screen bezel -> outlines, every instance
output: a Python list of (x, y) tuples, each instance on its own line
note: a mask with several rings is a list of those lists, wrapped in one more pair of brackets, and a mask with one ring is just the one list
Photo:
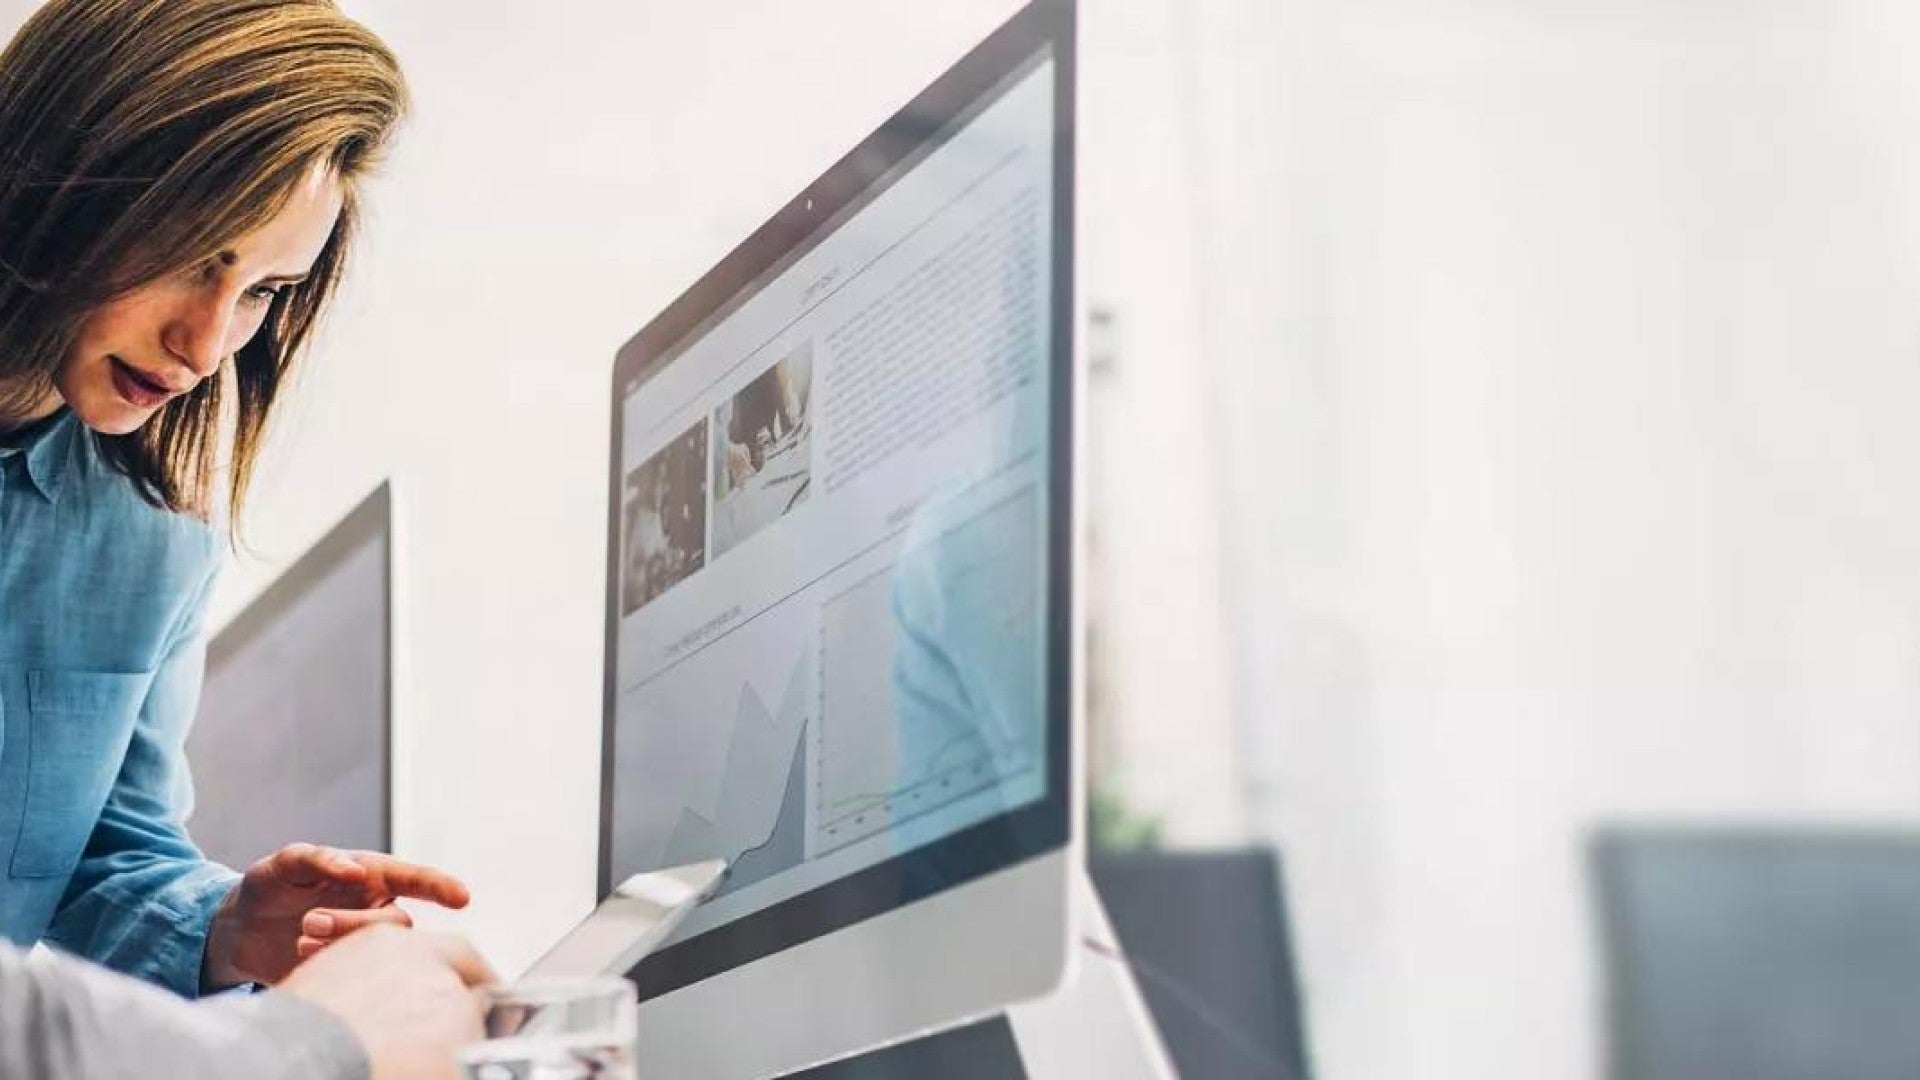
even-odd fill
[(783, 262), (811, 247), (822, 227), (873, 193), (874, 185), (1009, 77), (1041, 54), (1052, 53), (1054, 111), (1049, 368), (1048, 585), (1046, 624), (1046, 791), (1041, 799), (661, 950), (627, 973), (645, 999), (660, 996), (1067, 846), (1071, 833), (1074, 692), (1073, 576), (1074, 316), (1074, 158), (1075, 16), (1073, 0), (1035, 0), (1009, 20), (775, 214), (619, 350), (612, 377), (598, 897), (612, 889), (612, 818), (618, 694), (624, 402), (682, 351), (687, 343)]
[(329, 578), (350, 556), (375, 539), (381, 544), (380, 622), (386, 647), (382, 686), (382, 726), (378, 741), (382, 751), (379, 851), (393, 851), (394, 735), (394, 538), (391, 482), (384, 480), (240, 613), (233, 617), (207, 645), (204, 678), (209, 680), (267, 628), (275, 624)]

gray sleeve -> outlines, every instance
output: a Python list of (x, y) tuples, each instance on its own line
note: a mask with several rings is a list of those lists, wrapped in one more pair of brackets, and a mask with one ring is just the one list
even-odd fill
[(344, 1025), (324, 1011), (301, 1000), (273, 993), (186, 1001), (156, 988), (59, 954), (28, 958), (0, 941), (0, 1080), (146, 1080), (177, 1077), (209, 1080), (368, 1080), (370, 1069), (363, 1051)]

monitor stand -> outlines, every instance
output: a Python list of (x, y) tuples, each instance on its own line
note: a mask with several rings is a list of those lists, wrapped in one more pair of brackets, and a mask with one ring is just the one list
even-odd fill
[(1067, 980), (1053, 996), (1010, 1009), (1008, 1015), (1028, 1078), (1039, 1080), (1098, 1077), (1104, 1080), (1172, 1080), (1176, 1075), (1102, 903), (1083, 865), (1075, 872), (1073, 925), (1080, 938)]
[(1012, 1008), (1005, 1014), (788, 1076), (786, 1080), (1030, 1080), (1172, 1080), (1176, 1074), (1121, 951), (1104, 908), (1083, 868), (1076, 873), (1073, 920), (1081, 943), (1062, 987), (1048, 998)]

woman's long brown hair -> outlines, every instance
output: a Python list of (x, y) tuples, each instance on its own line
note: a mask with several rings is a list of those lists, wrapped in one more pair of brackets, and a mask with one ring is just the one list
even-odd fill
[(170, 402), (139, 431), (100, 439), (107, 457), (157, 507), (207, 517), (216, 506), (223, 453), (229, 470), (225, 493), (236, 526), (274, 402), (340, 279), (359, 215), (355, 184), (377, 161), (408, 100), (398, 61), (380, 40), (325, 0), (50, 0), (22, 28), (0, 57), (0, 388), (0, 417), (44, 399), (88, 311), (135, 286), (202, 265), (229, 244), (271, 220), (314, 167), (330, 169), (346, 193), (342, 214), (307, 280), (281, 290), (257, 335), (196, 390)]

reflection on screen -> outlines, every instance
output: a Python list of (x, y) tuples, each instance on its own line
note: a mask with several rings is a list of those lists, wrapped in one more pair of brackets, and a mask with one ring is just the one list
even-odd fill
[(1042, 798), (1045, 793), (1044, 645), (1053, 62), (1043, 54), (893, 170), (813, 238), (800, 256), (761, 279), (629, 396), (623, 405), (623, 508), (612, 819), (612, 878), (716, 856), (734, 864), (721, 894), (687, 921), (679, 936), (695, 935)]
[(388, 844), (388, 540), (383, 513), (375, 528), (360, 526), (366, 507), (304, 560), (236, 620), (212, 646), (200, 709), (187, 746), (196, 801), (187, 825), (192, 839), (210, 859), (241, 868), (291, 842), (304, 841), (353, 849), (384, 850)]

